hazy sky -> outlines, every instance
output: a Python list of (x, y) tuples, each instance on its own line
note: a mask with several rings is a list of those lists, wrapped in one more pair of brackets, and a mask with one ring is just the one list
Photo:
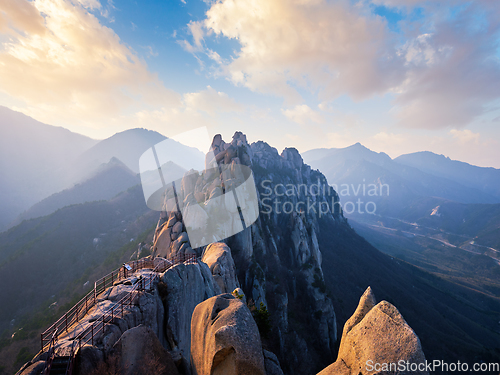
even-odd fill
[(140, 127), (156, 130), (168, 136), (205, 125), (212, 134), (219, 132), (228, 139), (236, 129), (245, 132), (250, 142), (263, 139), (279, 149), (292, 145), (302, 151), (320, 147), (344, 147), (359, 141), (373, 150), (386, 152), (392, 157), (415, 151), (428, 150), (475, 164), (500, 168), (500, 7), (497, 0), (448, 1), (394, 0), (327, 1), (315, 0), (143, 0), (139, 1), (83, 0), (1, 0), (0, 5), (0, 104), (25, 113), (45, 123), (56, 125), (96, 138), (104, 138), (127, 128)]

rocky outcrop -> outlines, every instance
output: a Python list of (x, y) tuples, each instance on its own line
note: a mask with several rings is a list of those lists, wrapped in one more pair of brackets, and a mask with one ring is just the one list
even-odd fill
[(146, 326), (141, 325), (130, 329), (125, 332), (116, 343), (109, 355), (112, 359), (113, 364), (116, 372), (125, 375), (140, 375), (147, 374), (170, 375), (178, 375), (178, 371), (174, 362), (168, 351), (164, 349), (154, 332)]
[(214, 283), (212, 275), (207, 265), (203, 263), (195, 264), (180, 264), (173, 267), (168, 270), (162, 275), (159, 289), (164, 303), (165, 309), (164, 321), (166, 333), (167, 348), (181, 368), (188, 374), (190, 371), (191, 329), (191, 317), (196, 306), (207, 299), (221, 293), (219, 287)]
[[(337, 333), (336, 320), (333, 304), (327, 293), (322, 266), (322, 255), (318, 245), (319, 219), (328, 215), (337, 225), (347, 225), (337, 204), (339, 199), (335, 191), (329, 187), (324, 176), (306, 165), (296, 149), (287, 148), (280, 155), (276, 149), (261, 141), (249, 145), (239, 137), (241, 143), (240, 147), (251, 156), (251, 165), (259, 196), (260, 217), (252, 226), (225, 241), (231, 248), (241, 286), (249, 303), (259, 310), (263, 305), (270, 313), (270, 330), (263, 339), (278, 357), (286, 373), (293, 374), (313, 373), (333, 360)], [(324, 210), (318, 212), (320, 205)]]
[(265, 375), (264, 360), (258, 328), (247, 306), (240, 300), (229, 294), (224, 294), (209, 299), (196, 307), (192, 317), (191, 334), (192, 338), (191, 347), (191, 355), (194, 375)]
[[(427, 371), (415, 371), (410, 368), (406, 371), (396, 367), (401, 362), (416, 365), (425, 363), (425, 357), (418, 337), (395, 307), (390, 303), (383, 301), (375, 305), (375, 297), (369, 287), (363, 295), (354, 314), (345, 324), (337, 361), (322, 371), (317, 375), (352, 375), (380, 373), (381, 369), (385, 374), (427, 374)], [(380, 366), (387, 364), (394, 364), (385, 370), (382, 366), (377, 369), (376, 363)]]
[(27, 366), (15, 375), (38, 375), (44, 370), (46, 362), (41, 360), (33, 363)]
[(366, 315), (376, 304), (376, 299), (370, 286), (366, 290), (361, 297), (358, 305), (354, 313), (347, 321), (344, 326), (342, 337), (343, 340), (356, 324), (358, 324)]
[(265, 365), (266, 375), (283, 375), (283, 371), (282, 370), (278, 359), (276, 355), (273, 353), (266, 350), (263, 350), (264, 360)]
[(162, 212), (155, 233), (153, 245), (153, 256), (167, 258), (167, 259), (184, 257), (196, 255), (195, 251), (191, 247), (183, 220), (181, 213), (177, 209), (177, 205), (174, 203), (176, 198), (171, 198), (168, 202), (170, 211), (168, 212)]
[(235, 289), (240, 287), (236, 273), (236, 268), (231, 254), (231, 250), (225, 243), (215, 243), (208, 245), (203, 254), (201, 261), (206, 264), (207, 264), (211, 271), (215, 282), (219, 287), (222, 293), (232, 293)]

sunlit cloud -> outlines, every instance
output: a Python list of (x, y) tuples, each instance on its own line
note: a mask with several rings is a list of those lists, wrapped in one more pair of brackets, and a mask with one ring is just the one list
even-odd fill
[[(500, 12), (489, 1), (477, 0), (472, 2), (459, 0), (451, 6), (449, 1), (366, 0), (353, 5), (346, 1), (298, 1), (272, 0), (242, 1), (223, 0), (211, 3), (204, 20), (189, 23), (188, 28), (194, 42), (182, 41), (187, 51), (198, 54), (204, 51), (215, 63), (216, 71), (237, 86), (243, 86), (255, 92), (282, 97), (289, 108), (303, 102), (303, 92), (311, 93), (317, 97), (321, 110), (328, 110), (323, 103), (332, 101), (345, 94), (359, 103), (376, 95), (395, 94), (393, 117), (403, 127), (427, 129), (462, 128), (484, 114), (489, 103), (500, 97), (500, 66), (497, 54), (500, 21), (497, 16)], [(389, 30), (384, 18), (376, 16), (370, 12), (370, 3), (409, 10), (415, 7), (422, 7), (426, 20), (405, 20), (405, 26), (399, 34)], [(240, 46), (227, 61), (214, 57), (214, 51), (203, 46), (211, 32), (216, 37), (237, 41)], [(483, 23), (489, 27), (478, 27)]]
[(31, 2), (24, 0), (2, 2), (1, 9), (7, 21), (3, 22), (2, 32), (11, 36), (1, 44), (0, 63), (2, 70), (0, 77), (0, 91), (26, 103), (24, 112), (48, 123), (59, 124), (75, 123), (83, 126), (101, 128), (112, 124), (128, 113), (145, 108), (169, 104), (175, 106), (180, 104), (180, 96), (165, 87), (155, 74), (150, 73), (145, 62), (132, 50), (123, 44), (113, 30), (100, 24), (99, 20), (86, 8), (99, 8), (100, 4), (95, 0), (83, 0), (73, 3), (61, 0), (38, 0)]
[(464, 145), (470, 143), (478, 144), (479, 143), (480, 135), (479, 133), (473, 133), (471, 130), (467, 129), (462, 130), (452, 129), (449, 133), (457, 140), (459, 144)]
[(311, 122), (315, 123), (320, 124), (324, 123), (324, 119), (319, 112), (312, 110), (308, 105), (302, 104), (304, 105), (298, 105), (291, 109), (282, 110), (282, 112), (286, 117), (292, 121), (302, 125), (310, 124)]
[(214, 115), (217, 111), (218, 113), (225, 112), (240, 112), (243, 110), (243, 106), (230, 97), (225, 93), (216, 91), (216, 90), (209, 86), (206, 89), (199, 92), (184, 94), (184, 101), (186, 108), (194, 110), (202, 111), (211, 115)]
[[(296, 88), (319, 90), (319, 96), (329, 100), (346, 93), (357, 99), (363, 99), (375, 94), (389, 90), (399, 82), (401, 71), (393, 67), (398, 64), (399, 57), (388, 54), (390, 49), (384, 23), (380, 18), (361, 15), (346, 2), (265, 0), (232, 2), (228, 0), (214, 3), (208, 11), (204, 23), (204, 31), (239, 41), (241, 48), (229, 63), (221, 65), (220, 69), (234, 84), (245, 86), (253, 91), (281, 96), (290, 104), (300, 101), (300, 95)], [(199, 29), (193, 34), (195, 46), (200, 40)]]

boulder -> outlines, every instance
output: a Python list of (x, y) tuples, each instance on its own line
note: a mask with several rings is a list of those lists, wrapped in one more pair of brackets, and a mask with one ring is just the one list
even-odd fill
[(46, 362), (41, 360), (24, 367), (24, 369), (16, 374), (17, 375), (36, 375), (41, 374), (45, 367), (46, 363)]
[(229, 294), (223, 294), (211, 298), (199, 304), (193, 312), (191, 327), (191, 356), (193, 373), (197, 375), (265, 375), (264, 362), (261, 342), (257, 326), (247, 306), (240, 300)]
[(214, 280), (219, 287), (222, 293), (230, 293), (240, 286), (237, 277), (236, 268), (231, 254), (231, 250), (225, 243), (213, 243), (208, 246), (204, 252), (201, 260), (208, 265), (212, 273)]
[(119, 339), (114, 346), (110, 358), (115, 358), (118, 373), (126, 375), (158, 374), (167, 375), (178, 375), (178, 371), (172, 358), (168, 351), (164, 349), (155, 334), (150, 328), (140, 325), (140, 326), (129, 329)]
[(162, 279), (165, 290), (163, 294), (165, 306), (165, 323), (168, 347), (172, 351), (178, 352), (180, 357), (182, 357), (183, 367), (189, 367), (189, 363), (191, 342), (191, 317), (196, 306), (201, 302), (221, 292), (214, 284), (212, 276), (207, 265), (203, 263), (196, 263), (194, 264), (179, 264), (169, 269), (162, 275)]
[[(383, 373), (388, 374), (427, 374), (426, 371), (413, 372), (409, 369), (401, 372), (397, 365), (400, 361), (416, 364), (424, 364), (426, 360), (418, 337), (396, 308), (387, 301), (383, 301), (374, 306), (375, 298), (369, 287), (363, 295), (354, 314), (346, 323), (340, 345), (337, 361), (323, 370), (318, 375), (335, 375), (339, 374), (351, 375)], [(375, 364), (393, 364), (391, 368), (376, 368)]]
[(163, 226), (157, 237), (153, 247), (155, 249), (154, 256), (168, 257), (170, 249), (171, 239), (171, 228), (167, 226), (169, 225), (170, 221), (167, 224)]
[(181, 186), (185, 196), (189, 194), (194, 192), (194, 189), (199, 176), (197, 171), (191, 169), (191, 170), (185, 173), (183, 177), (181, 182)]
[(200, 205), (196, 202), (190, 202), (186, 207), (183, 212), (185, 225), (191, 230), (198, 230), (206, 227), (208, 219), (208, 215)]
[(96, 368), (104, 363), (104, 357), (103, 352), (96, 347), (90, 345), (86, 345), (80, 349), (77, 354), (75, 364), (75, 374), (88, 374), (92, 372)]
[(172, 228), (171, 237), (172, 240), (175, 240), (179, 235), (182, 231), (183, 223), (179, 221), (180, 222), (176, 222)]
[(346, 322), (343, 330), (342, 339), (351, 331), (353, 327), (359, 323), (366, 315), (376, 304), (376, 300), (374, 295), (370, 286), (369, 286), (361, 297), (357, 307), (354, 313)]
[(266, 375), (284, 375), (277, 357), (274, 353), (271, 352), (266, 350), (263, 350), (264, 360), (265, 365)]
[(174, 212), (172, 211), (170, 214), (169, 218), (167, 222), (167, 226), (168, 228), (172, 228), (175, 224), (177, 221), (176, 217)]

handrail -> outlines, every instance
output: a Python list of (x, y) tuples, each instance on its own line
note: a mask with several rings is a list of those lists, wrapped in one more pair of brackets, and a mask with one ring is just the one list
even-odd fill
[(51, 370), (52, 363), (55, 357), (55, 351), (54, 347), (57, 340), (57, 330), (55, 330), (51, 338), (49, 347), (48, 351), (48, 355), (45, 368), (44, 369), (43, 375), (48, 375), (50, 372), (50, 368)]
[[(124, 264), (121, 268), (113, 271), (95, 282), (94, 289), (89, 292), (66, 313), (41, 334), (41, 350), (43, 351), (46, 346), (51, 343), (50, 337), (55, 335), (55, 341), (59, 337), (59, 333), (68, 332), (68, 328), (85, 316), (92, 307), (96, 305), (98, 296), (114, 283), (125, 279), (140, 269), (150, 268), (153, 270), (148, 274), (147, 280), (141, 278), (142, 290), (151, 289), (155, 280), (159, 277), (158, 274), (175, 265), (181, 263), (189, 263), (196, 262), (196, 256), (187, 256), (182, 255), (167, 259), (157, 260), (158, 264), (154, 266), (155, 260), (148, 258), (144, 258)], [(87, 335), (86, 331), (90, 329), (93, 330), (95, 323), (102, 319), (102, 327), (98, 328), (96, 332), (91, 332), (91, 340), (84, 340), (84, 345), (93, 340), (96, 334), (100, 333), (104, 328), (107, 317), (105, 312), (102, 317), (97, 320), (83, 332), (79, 336), (79, 347), (82, 347), (81, 342)], [(131, 297), (138, 287), (138, 282), (133, 289), (116, 304), (121, 303), (123, 317), (123, 300), (129, 299), (127, 305), (131, 304), (133, 300)], [(114, 305), (111, 309), (112, 321)], [(129, 271), (126, 265), (130, 267)]]

